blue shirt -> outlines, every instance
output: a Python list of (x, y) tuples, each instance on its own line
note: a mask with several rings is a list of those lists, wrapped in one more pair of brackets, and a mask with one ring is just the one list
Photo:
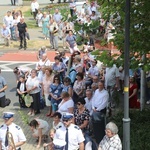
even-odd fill
[[(2, 89), (5, 85), (6, 87), (6, 82), (4, 78), (1, 76), (0, 77), (0, 89)], [(0, 93), (0, 98), (4, 96), (5, 94), (5, 92), (3, 91), (1, 92)]]
[(3, 27), (1, 30), (1, 34), (6, 37), (6, 36), (10, 35), (10, 29), (8, 28), (4, 29)]

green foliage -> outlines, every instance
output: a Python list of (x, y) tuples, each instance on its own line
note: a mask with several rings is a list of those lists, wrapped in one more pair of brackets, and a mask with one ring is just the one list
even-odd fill
[[(149, 128), (150, 122), (149, 115), (150, 117), (150, 110), (139, 111), (134, 110), (130, 110), (130, 117), (131, 121), (130, 132), (131, 145), (131, 150), (149, 150), (150, 148), (150, 144), (149, 140), (150, 134)], [(123, 116), (123, 112), (121, 111), (111, 118), (111, 121), (115, 122), (117, 125), (119, 129), (119, 135), (123, 142), (123, 124), (122, 120)]]
[(102, 61), (105, 66), (112, 67), (115, 62), (115, 60), (111, 58), (110, 54), (108, 50), (103, 50), (103, 51), (101, 54), (99, 50), (95, 50), (97, 51), (92, 52), (92, 55), (95, 55), (97, 60), (98, 60)]
[(106, 46), (107, 44), (107, 40), (103, 38), (100, 42), (101, 47), (102, 46)]
[[(43, 12), (50, 12), (50, 14), (54, 14), (56, 8), (59, 8), (59, 10), (63, 17), (62, 21), (68, 20), (67, 19), (69, 12), (69, 7), (66, 7), (69, 5), (65, 3), (66, 4), (58, 4), (60, 5), (56, 4), (50, 5), (40, 9), (42, 13)], [(35, 20), (32, 20), (30, 19), (26, 21), (28, 28), (34, 28), (38, 27)], [(26, 11), (23, 13), (23, 15), (25, 18), (29, 18), (33, 16), (31, 13), (31, 10), (30, 9)]]
[[(131, 0), (130, 20), (130, 50), (133, 54), (138, 53), (139, 57), (140, 58), (143, 56), (141, 55), (148, 54), (149, 52), (150, 27), (149, 29), (150, 22), (150, 17), (149, 4), (149, 0)], [(125, 30), (124, 31), (125, 23), (125, 0), (114, 0), (104, 1), (98, 0), (98, 2), (101, 6), (101, 8), (100, 10), (103, 15), (102, 17), (106, 20), (111, 20), (112, 23), (115, 27), (116, 33), (114, 41), (114, 43), (121, 52), (124, 52)], [(131, 59), (131, 67), (133, 68), (137, 68), (139, 63), (141, 62), (141, 59), (135, 59)], [(149, 59), (145, 59), (143, 68), (145, 71), (150, 70), (150, 61)]]
[(27, 27), (31, 29), (34, 28), (34, 29), (39, 27), (37, 25), (35, 21), (36, 20), (30, 20), (25, 23), (27, 23)]
[(28, 124), (27, 125), (29, 124), (29, 119), (27, 115), (22, 111), (18, 111), (24, 124)]

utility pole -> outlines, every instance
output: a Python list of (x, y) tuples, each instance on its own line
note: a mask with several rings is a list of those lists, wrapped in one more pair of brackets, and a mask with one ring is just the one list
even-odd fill
[(140, 110), (143, 111), (145, 104), (145, 97), (146, 99), (145, 93), (146, 95), (145, 91), (146, 83), (145, 78), (146, 80), (145, 72), (143, 68), (143, 66), (145, 63), (146, 54), (144, 53), (142, 57), (143, 64), (142, 62), (141, 67), (142, 68), (141, 71), (141, 75), (140, 88)]
[(126, 0), (125, 13), (125, 47), (124, 56), (125, 54), (124, 63), (125, 74), (124, 83), (124, 110), (123, 127), (123, 150), (130, 150), (130, 126), (129, 109), (129, 60), (130, 38), (130, 0)]

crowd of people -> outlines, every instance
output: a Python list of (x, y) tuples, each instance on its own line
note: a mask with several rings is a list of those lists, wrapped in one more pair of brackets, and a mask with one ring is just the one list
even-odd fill
[[(38, 26), (41, 26), (43, 31), (44, 39), (50, 39), (51, 49), (55, 49), (57, 52), (54, 58), (54, 64), (47, 56), (47, 50), (45, 46), (41, 47), (38, 52), (37, 57), (38, 60), (34, 69), (30, 70), (26, 68), (17, 67), (13, 70), (16, 77), (17, 83), (17, 92), (20, 108), (25, 108), (30, 107), (30, 111), (26, 113), (30, 116), (34, 116), (41, 113), (41, 104), (42, 106), (44, 101), (47, 108), (48, 107), (47, 117), (54, 118), (52, 130), (46, 121), (38, 118), (31, 121), (29, 125), (33, 133), (33, 137), (38, 139), (37, 149), (41, 146), (43, 140), (47, 139), (50, 130), (51, 143), (45, 143), (44, 146), (50, 149), (59, 149), (72, 150), (77, 149), (84, 150), (94, 150), (94, 146), (95, 144), (98, 150), (121, 150), (122, 148), (121, 141), (118, 135), (118, 127), (112, 122), (108, 123), (105, 127), (108, 110), (116, 106), (115, 96), (118, 91), (124, 92), (123, 91), (124, 70), (122, 66), (118, 68), (115, 64), (111, 67), (107, 67), (99, 63), (91, 53), (94, 49), (94, 44), (87, 43), (83, 46), (84, 50), (82, 55), (77, 46), (73, 22), (66, 21), (62, 23), (62, 16), (57, 8), (53, 15), (42, 12), (39, 10), (39, 6), (36, 0), (32, 1), (31, 6), (34, 19), (37, 21)], [(22, 15), (21, 11), (13, 12), (13, 17), (9, 10), (4, 18), (4, 23), (3, 27), (4, 31), (2, 35), (7, 37), (7, 44), (9, 44), (9, 38), (16, 39), (17, 35), (15, 31), (19, 31), (20, 44), (20, 48), (27, 49), (26, 38), (27, 26)], [(97, 10), (98, 5), (93, 2), (90, 5), (88, 1), (83, 5), (81, 12), (77, 12), (76, 7), (76, 3), (72, 0), (69, 5), (70, 9), (70, 17), (77, 16), (77, 22), (81, 24), (90, 24), (94, 20), (98, 20), (101, 15)], [(132, 73), (130, 69), (129, 100), (129, 108), (140, 108), (140, 103), (137, 96), (140, 83), (138, 86), (139, 76), (138, 71)], [(106, 29), (104, 28), (105, 22), (102, 18), (100, 21), (100, 26), (99, 30), (102, 32), (105, 30), (104, 36), (106, 36), (108, 41), (113, 37), (110, 29), (114, 29), (113, 25), (109, 22), (107, 25)], [(3, 103), (5, 100), (5, 95), (4, 91), (6, 90), (7, 86), (5, 79), (0, 76), (1, 83), (0, 92), (0, 106), (4, 108)], [(10, 113), (4, 113), (5, 126), (0, 127), (0, 134), (3, 127), (6, 132), (8, 126), (13, 122), (13, 115)], [(60, 52), (58, 51), (58, 39), (63, 40), (63, 45), (64, 49), (69, 48), (71, 54), (69, 58), (64, 51)], [(6, 142), (4, 135), (0, 139), (2, 145), (2, 149), (5, 149), (8, 145), (3, 144)], [(26, 100), (27, 94), (31, 101), (29, 106)], [(20, 147), (26, 140), (24, 136), (23, 141), (20, 145), (15, 146), (20, 148)], [(148, 71), (147, 75), (147, 79), (150, 79), (150, 74)], [(147, 88), (149, 91), (149, 80), (148, 80)], [(147, 99), (149, 103), (150, 98), (148, 94)], [(95, 142), (90, 136), (94, 136)], [(5, 123), (10, 120), (10, 124)]]
[[(83, 24), (88, 26), (94, 21), (99, 21), (99, 28), (97, 28), (97, 32), (100, 32), (107, 40), (108, 41), (114, 37), (112, 32), (110, 31), (114, 29), (114, 27), (112, 24), (112, 18), (108, 21), (102, 19), (102, 15), (101, 14), (98, 10), (99, 6), (96, 2), (91, 2), (91, 3), (87, 0), (79, 11), (77, 8), (75, 0), (71, 0), (69, 4), (70, 12), (70, 14), (68, 10), (64, 15), (68, 14), (65, 20), (63, 16), (58, 8), (56, 8), (54, 13), (52, 14), (50, 11), (46, 12), (47, 11), (42, 12), (38, 3), (37, 0), (32, 0), (31, 3), (31, 14), (33, 14), (33, 18), (36, 22), (37, 26), (42, 27), (43, 38), (46, 40), (49, 39), (50, 43), (51, 49), (55, 49), (57, 51), (59, 46), (58, 44), (58, 40), (62, 40), (63, 46), (61, 46), (65, 49), (68, 48), (72, 54), (75, 51), (79, 51), (79, 49), (77, 45), (77, 36), (85, 37), (89, 37), (88, 41), (83, 48), (84, 49), (94, 49), (94, 40), (90, 35), (86, 35), (85, 31), (82, 29), (78, 31), (75, 31), (74, 26), (75, 22), (81, 25)], [(27, 48), (27, 44), (26, 39), (30, 39), (28, 31), (26, 22), (21, 10), (17, 11), (13, 10), (7, 12), (6, 16), (4, 16), (3, 21), (3, 26), (1, 30), (1, 34), (4, 39), (5, 43), (5, 45), (10, 46), (10, 40), (15, 40), (20, 41), (20, 45), (19, 49), (23, 49), (22, 48), (26, 49)], [(77, 18), (74, 20), (70, 20), (70, 18), (74, 18), (73, 17)]]

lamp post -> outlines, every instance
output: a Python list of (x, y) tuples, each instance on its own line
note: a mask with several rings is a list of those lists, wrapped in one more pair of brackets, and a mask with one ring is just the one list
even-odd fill
[(125, 73), (124, 84), (124, 110), (123, 127), (123, 150), (130, 150), (130, 126), (129, 109), (129, 56), (130, 40), (130, 0), (126, 0), (125, 13), (125, 48), (124, 55), (125, 53), (124, 64)]

